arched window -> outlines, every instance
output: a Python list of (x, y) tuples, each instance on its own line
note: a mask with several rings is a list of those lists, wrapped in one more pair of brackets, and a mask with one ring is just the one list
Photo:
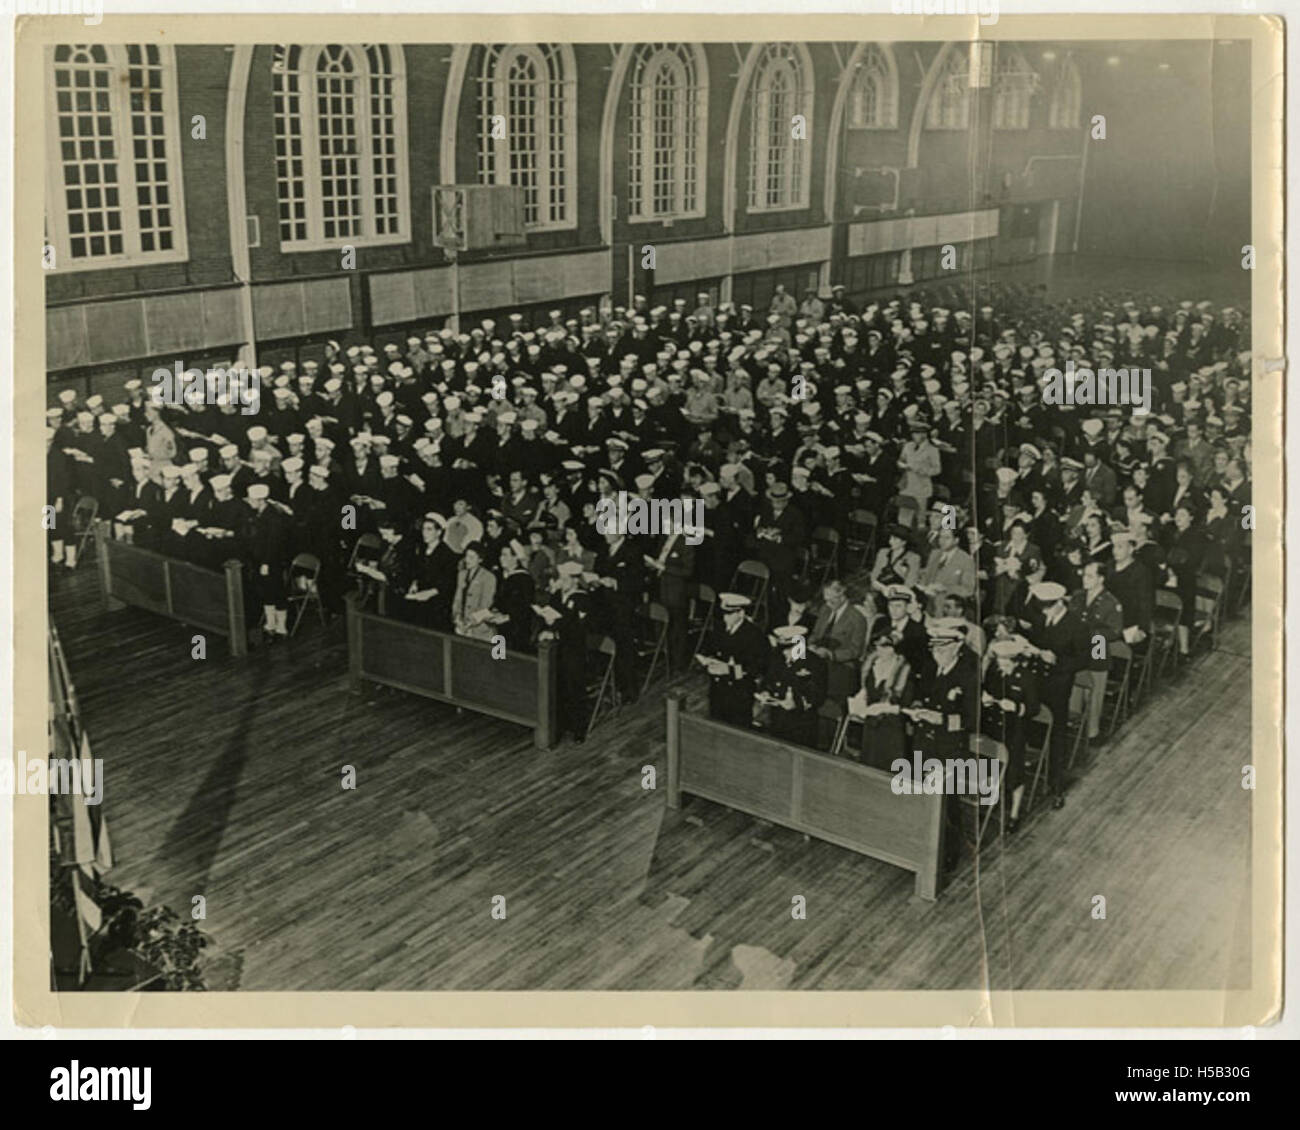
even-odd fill
[(638, 47), (632, 66), (629, 171), (629, 214), (632, 219), (649, 220), (703, 215), (704, 208), (704, 153), (707, 118), (707, 65), (701, 48), (680, 44), (649, 44)]
[(170, 47), (125, 45), (58, 45), (51, 52), (48, 136), (55, 142), (48, 146), (46, 230), (54, 248), (54, 269), (82, 269), (136, 262), (178, 261), (187, 258), (173, 55)]
[(534, 45), (491, 45), (485, 50), (479, 80), (479, 132), (481, 138), (478, 169), (480, 184), (516, 185), (524, 190), (524, 224), (533, 230), (576, 226), (575, 186), (576, 148), (576, 71), (571, 47), (563, 44)]
[(868, 47), (857, 66), (849, 96), (848, 121), (849, 128), (880, 129), (893, 129), (897, 127), (898, 93), (897, 72), (891, 52), (888, 48), (873, 44)]
[(272, 67), (276, 167), (281, 245), (291, 250), (406, 241), (408, 237), (406, 217), (407, 177), (405, 105), (401, 50), (383, 45), (279, 46), (275, 48)]
[(1049, 129), (1073, 129), (1079, 127), (1082, 101), (1081, 79), (1076, 63), (1072, 58), (1066, 58), (1060, 63), (1054, 84), (1049, 110)]
[(1038, 85), (1038, 76), (1018, 49), (1004, 47), (1000, 52), (994, 87), (993, 112), (993, 128), (1023, 130), (1029, 127), (1031, 98)]
[(926, 129), (967, 129), (969, 118), (969, 59), (968, 52), (959, 48), (950, 49), (926, 109)]
[[(810, 59), (803, 45), (772, 43), (764, 48), (758, 62), (752, 85), (748, 211), (758, 211), (808, 207), (813, 101)], [(794, 119), (802, 117), (802, 126)]]

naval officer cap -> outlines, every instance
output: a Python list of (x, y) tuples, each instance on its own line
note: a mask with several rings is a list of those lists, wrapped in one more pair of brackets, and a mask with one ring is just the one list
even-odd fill
[(965, 638), (967, 627), (965, 621), (955, 618), (947, 617), (929, 620), (926, 626), (928, 636), (931, 642), (945, 643), (959, 641)]
[(752, 600), (743, 594), (724, 592), (719, 595), (719, 602), (724, 612), (733, 612), (742, 610), (750, 606)]
[(1040, 582), (1029, 587), (1030, 595), (1036, 600), (1044, 604), (1053, 604), (1065, 598), (1067, 591), (1063, 585), (1055, 582)]

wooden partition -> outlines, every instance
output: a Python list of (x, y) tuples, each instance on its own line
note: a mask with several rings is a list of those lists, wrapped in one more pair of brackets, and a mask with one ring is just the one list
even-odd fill
[(895, 794), (890, 773), (809, 749), (789, 745), (757, 732), (740, 729), (682, 711), (680, 695), (672, 694), (667, 703), (668, 805), (679, 808), (681, 793), (696, 795), (915, 872), (915, 894), (929, 902), (937, 899), (944, 828), (943, 795)]
[(232, 655), (241, 656), (247, 653), (247, 631), (243, 593), (242, 564), (236, 560), (227, 561), (221, 571), (192, 564), (157, 552), (112, 539), (109, 522), (100, 519), (95, 526), (97, 561), (105, 610), (112, 611), (129, 604), (229, 638)]
[(355, 593), (346, 597), (350, 683), (358, 691), (363, 681), (371, 681), (533, 728), (535, 747), (548, 749), (555, 741), (556, 671), (551, 641), (542, 641), (536, 655), (507, 652), (502, 658), (493, 658), (490, 642), (424, 628), (358, 608)]

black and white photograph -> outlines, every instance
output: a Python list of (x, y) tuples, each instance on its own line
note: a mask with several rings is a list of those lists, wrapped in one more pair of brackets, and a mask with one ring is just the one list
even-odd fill
[(1079, 994), (1189, 994), (1206, 1026), (1267, 1024), (1281, 1006), (1282, 260), (1280, 193), (1281, 130), (1260, 65), (1281, 35), (1255, 17), (979, 21), (948, 25), (888, 5), (855, 17), (474, 17), (292, 16), (65, 20), (18, 47), (36, 150), (26, 152), (38, 343), (15, 413), (31, 599), (16, 594), (15, 698), (37, 723), (10, 776), (17, 805), (39, 814), (48, 856), (48, 953), (29, 954), (42, 997), (128, 1026), (164, 1007), (196, 1028), (280, 994), (406, 994), (440, 1018), (435, 993), (551, 993), (534, 1023), (563, 1027), (567, 992), (671, 994), (680, 1021), (777, 991), (795, 1015), (832, 993), (865, 1025), (877, 994), (967, 994), (957, 1027), (1175, 1022), (1154, 1003), (1090, 1019)]

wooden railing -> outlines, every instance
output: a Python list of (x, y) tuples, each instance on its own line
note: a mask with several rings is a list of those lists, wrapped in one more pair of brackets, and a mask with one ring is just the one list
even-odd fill
[(241, 562), (228, 560), (220, 572), (111, 538), (110, 524), (102, 519), (95, 524), (96, 555), (105, 610), (113, 611), (127, 605), (139, 607), (228, 638), (233, 656), (243, 656), (248, 650)]
[(682, 711), (680, 694), (670, 694), (667, 703), (668, 806), (678, 809), (682, 792), (698, 796), (915, 872), (915, 894), (933, 902), (938, 894), (944, 830), (944, 796), (894, 792), (890, 773), (810, 749), (788, 745), (756, 732), (737, 728)]
[(551, 641), (542, 641), (536, 655), (508, 652), (495, 659), (493, 645), (487, 641), (436, 631), (360, 609), (355, 593), (346, 598), (350, 684), (355, 692), (366, 680), (533, 728), (535, 747), (547, 749), (555, 742), (556, 696), (556, 669)]

